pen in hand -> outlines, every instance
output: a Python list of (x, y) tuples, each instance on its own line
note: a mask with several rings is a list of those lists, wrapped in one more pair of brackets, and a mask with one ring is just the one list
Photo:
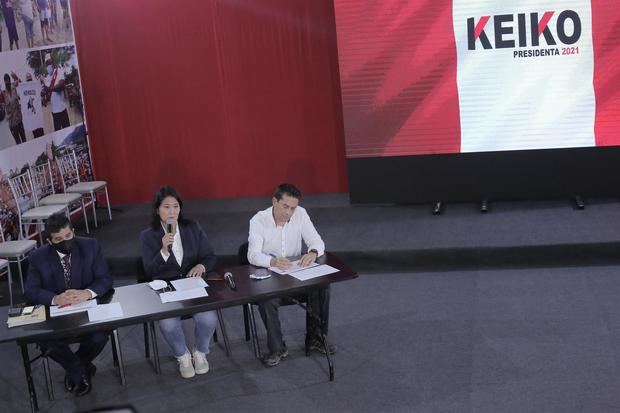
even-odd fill
[[(268, 255), (277, 261), (278, 258), (277, 257), (274, 253), (269, 252)], [(274, 260), (270, 260), (270, 265), (271, 266), (272, 266), (272, 262), (271, 261), (272, 261)]]
[(269, 256), (270, 254), (273, 258), (272, 259), (273, 263), (270, 262), (270, 266), (279, 268), (281, 270), (288, 270), (291, 266), (291, 262), (286, 258), (279, 258), (274, 255), (270, 253)]

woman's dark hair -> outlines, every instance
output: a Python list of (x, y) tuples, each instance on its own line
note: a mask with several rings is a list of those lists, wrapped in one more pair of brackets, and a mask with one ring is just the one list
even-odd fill
[(155, 195), (152, 206), (152, 219), (151, 224), (154, 229), (157, 229), (161, 227), (161, 222), (158, 210), (163, 200), (167, 197), (172, 197), (176, 199), (179, 204), (180, 210), (178, 218), (178, 223), (184, 223), (188, 222), (184, 218), (182, 214), (183, 206), (183, 202), (181, 197), (177, 191), (173, 187), (169, 186), (163, 186), (158, 189)]

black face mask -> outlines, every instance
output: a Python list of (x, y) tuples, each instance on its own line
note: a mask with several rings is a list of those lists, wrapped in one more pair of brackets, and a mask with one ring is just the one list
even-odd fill
[(74, 240), (74, 238), (64, 240), (58, 243), (51, 243), (52, 248), (53, 248), (57, 251), (63, 254), (70, 254), (71, 252), (71, 248), (73, 244)]

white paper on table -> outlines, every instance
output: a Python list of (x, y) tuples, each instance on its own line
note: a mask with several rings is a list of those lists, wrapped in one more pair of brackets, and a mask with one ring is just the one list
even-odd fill
[(198, 288), (208, 287), (208, 285), (202, 277), (188, 277), (174, 280), (170, 282), (176, 291), (180, 291)]
[(92, 322), (105, 320), (113, 318), (118, 318), (124, 316), (123, 311), (120, 303), (116, 302), (112, 303), (106, 304), (101, 304), (88, 310), (89, 320)]
[(295, 278), (302, 281), (326, 275), (340, 271), (335, 268), (328, 265), (319, 265), (313, 267), (298, 271), (290, 275)]
[(195, 298), (208, 296), (207, 292), (203, 287), (178, 291), (167, 292), (160, 294), (160, 298), (163, 304), (164, 303), (179, 301)]
[(291, 274), (295, 272), (306, 270), (306, 269), (318, 266), (319, 264), (315, 262), (305, 267), (301, 267), (299, 264), (301, 260), (297, 260), (290, 263), (293, 265), (286, 270), (282, 270), (276, 267), (269, 267), (269, 271), (270, 270), (279, 274)]
[(68, 306), (64, 307), (58, 306), (50, 306), (50, 317), (54, 317), (59, 316), (70, 314), (78, 312), (86, 311), (89, 309), (97, 306), (97, 301), (93, 299), (81, 303)]

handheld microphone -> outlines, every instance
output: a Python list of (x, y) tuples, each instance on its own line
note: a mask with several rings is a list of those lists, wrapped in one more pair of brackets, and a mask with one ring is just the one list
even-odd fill
[(230, 289), (235, 290), (236, 290), (236, 285), (233, 278), (232, 274), (230, 272), (226, 272), (224, 275), (224, 277), (227, 282)]
[[(170, 218), (166, 220), (166, 223), (167, 233), (172, 233), (173, 229), (174, 222), (176, 222), (172, 219)], [(172, 244), (168, 245), (168, 251), (171, 252), (172, 250)]]

